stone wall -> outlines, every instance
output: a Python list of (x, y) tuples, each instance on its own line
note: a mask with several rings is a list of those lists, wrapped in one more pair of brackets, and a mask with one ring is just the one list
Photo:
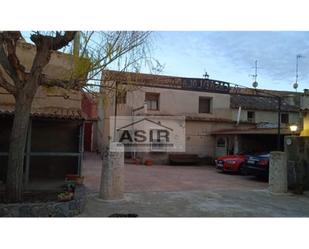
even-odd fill
[(301, 193), (304, 190), (309, 190), (309, 137), (304, 137), (290, 136), (285, 138), (285, 151), (287, 155), (288, 177), (288, 181), (289, 187)]
[(86, 199), (86, 193), (85, 188), (82, 184), (82, 186), (77, 186), (75, 190), (74, 199), (70, 201), (62, 202), (50, 202), (24, 203), (4, 204), (0, 204), (0, 217), (72, 217), (82, 213), (85, 207)]

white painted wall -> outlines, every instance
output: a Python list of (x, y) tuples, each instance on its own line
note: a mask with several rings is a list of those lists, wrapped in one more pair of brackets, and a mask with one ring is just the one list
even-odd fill
[[(119, 115), (126, 115), (130, 114), (131, 110), (138, 107), (143, 106), (145, 98), (145, 93), (148, 92), (160, 93), (159, 106), (159, 111), (150, 111), (147, 113), (151, 114), (168, 115), (166, 114), (179, 115), (191, 115), (205, 117), (231, 119), (231, 112), (229, 111), (230, 101), (230, 96), (226, 94), (222, 94), (201, 92), (186, 91), (178, 90), (153, 88), (149, 87), (143, 87), (135, 91), (127, 93), (127, 105), (119, 105), (118, 111)], [(199, 109), (199, 97), (212, 97), (212, 113), (208, 114), (202, 113), (198, 113)]]
[[(275, 111), (268, 111), (250, 110), (241, 110), (240, 121), (247, 121), (247, 112), (250, 111), (256, 112), (255, 113), (255, 123), (267, 122), (277, 124), (278, 118), (278, 113)], [(289, 123), (295, 123), (300, 124), (300, 118), (299, 113), (291, 112), (289, 112)], [(232, 109), (231, 111), (232, 115), (232, 119), (236, 121), (237, 119), (238, 109)], [(281, 112), (284, 113), (288, 113), (286, 112)]]

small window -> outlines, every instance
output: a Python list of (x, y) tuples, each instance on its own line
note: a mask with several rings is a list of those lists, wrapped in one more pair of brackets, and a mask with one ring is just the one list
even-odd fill
[(166, 144), (168, 141), (165, 136), (158, 138), (158, 131), (160, 131), (156, 129), (152, 129), (151, 132), (152, 132), (153, 140), (151, 143), (151, 151), (155, 151), (160, 152), (166, 151)]
[(122, 92), (118, 92), (117, 95), (117, 104), (126, 104), (126, 99), (127, 95), (126, 91), (120, 91)]
[(145, 101), (147, 105), (147, 109), (150, 110), (159, 110), (159, 98), (160, 94), (158, 93), (146, 93), (145, 96)]
[(226, 143), (225, 139), (221, 137), (222, 138), (218, 138), (217, 143), (217, 147), (225, 147), (225, 143)]
[(212, 99), (208, 97), (199, 97), (199, 113), (211, 113), (211, 101)]
[(281, 116), (281, 123), (284, 124), (288, 124), (289, 122), (289, 117), (288, 113), (282, 113)]
[(247, 121), (250, 122), (254, 123), (255, 121), (255, 112), (251, 111), (248, 111), (247, 114)]

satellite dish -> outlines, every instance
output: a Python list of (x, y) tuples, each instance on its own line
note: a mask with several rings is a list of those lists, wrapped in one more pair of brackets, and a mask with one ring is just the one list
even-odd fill
[(293, 87), (296, 91), (298, 87), (298, 83), (296, 81), (293, 85)]
[(256, 82), (255, 80), (252, 85), (254, 88), (257, 88), (258, 84), (257, 80)]

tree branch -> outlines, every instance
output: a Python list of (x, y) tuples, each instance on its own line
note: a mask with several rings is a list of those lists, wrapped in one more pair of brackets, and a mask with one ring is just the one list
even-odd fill
[(56, 37), (49, 36), (40, 34), (39, 32), (31, 35), (30, 39), (35, 43), (37, 47), (37, 51), (30, 71), (30, 77), (37, 83), (49, 80), (42, 75), (43, 69), (48, 63), (50, 59), (52, 49), (53, 50), (57, 50), (62, 48), (70, 43), (74, 38), (76, 31), (66, 31), (63, 36), (58, 32), (56, 32)]
[(9, 83), (5, 80), (1, 71), (0, 72), (0, 86), (2, 87), (10, 93), (14, 95), (15, 97), (16, 93), (16, 87), (13, 85)]
[(5, 71), (14, 82), (14, 83), (19, 86), (21, 81), (25, 80), (26, 75), (24, 66), (21, 65), (19, 60), (16, 54), (16, 48), (18, 40), (22, 37), (20, 32), (16, 31), (12, 32), (7, 31), (5, 32), (0, 32), (0, 63), (4, 69)]
[(43, 46), (43, 43), (48, 43), (49, 50), (58, 50), (66, 46), (73, 40), (76, 33), (76, 31), (65, 31), (64, 35), (61, 35), (60, 32), (56, 32), (56, 36), (55, 37), (51, 36), (43, 35), (39, 33), (32, 34), (30, 37), (31, 40), (35, 43), (37, 47)]
[(7, 35), (6, 43), (7, 47), (8, 59), (9, 62), (15, 71), (19, 81), (24, 81), (25, 79), (25, 68), (22, 64), (21, 66), (19, 59), (16, 54), (16, 48), (18, 40), (22, 37), (20, 32), (18, 31), (14, 32), (5, 32)]

